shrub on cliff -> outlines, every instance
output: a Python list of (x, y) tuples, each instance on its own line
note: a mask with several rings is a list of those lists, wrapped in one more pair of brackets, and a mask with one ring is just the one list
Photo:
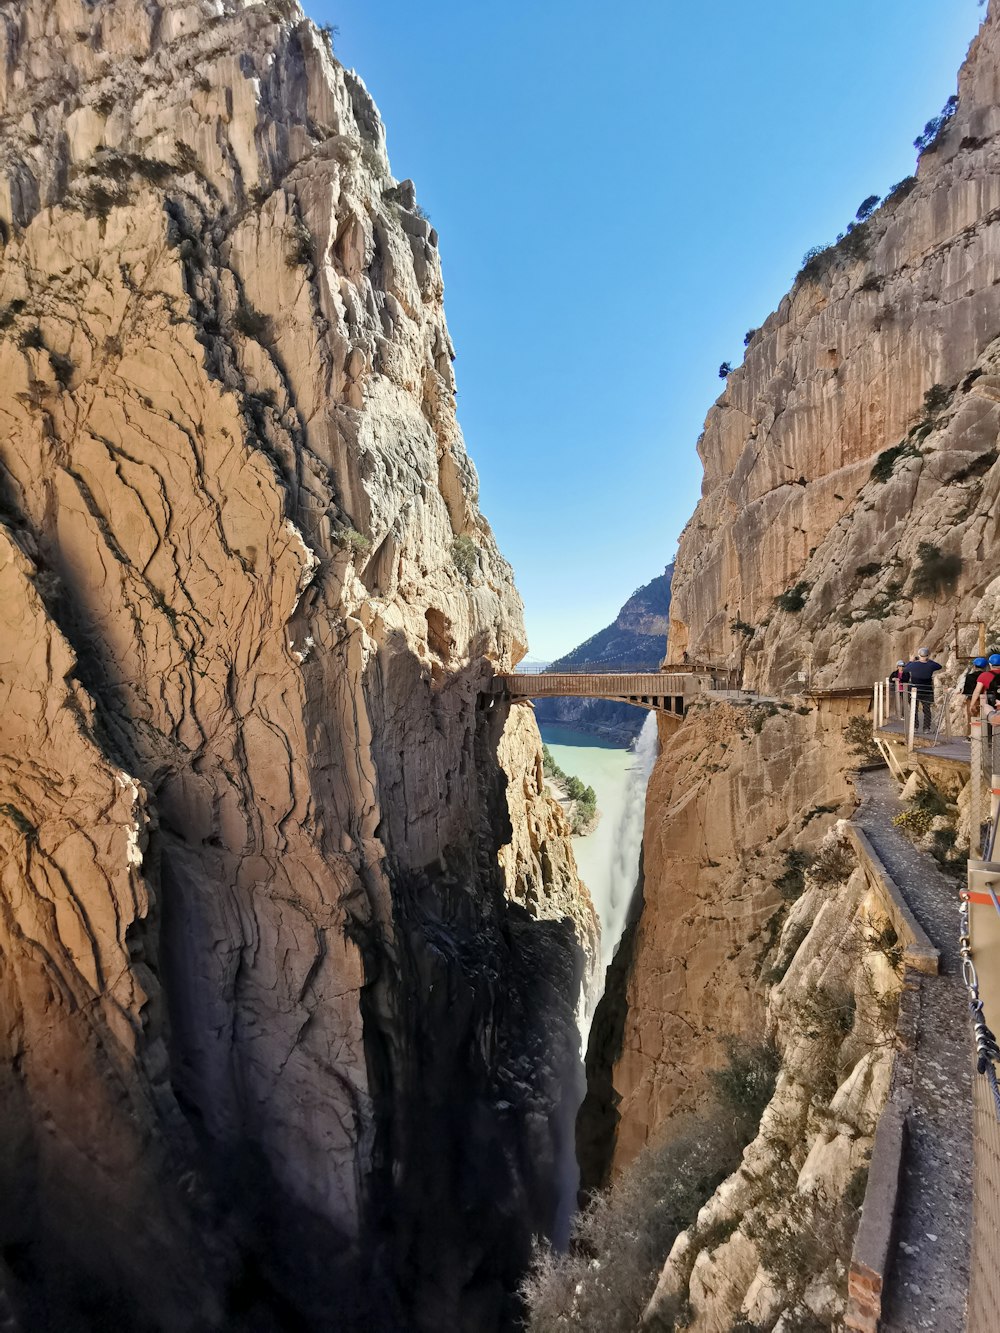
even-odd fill
[(808, 594), (811, 588), (811, 582), (801, 581), (793, 587), (776, 596), (773, 604), (780, 610), (790, 613), (798, 613), (804, 608)]
[(351, 526), (339, 530), (334, 536), (334, 539), (339, 546), (353, 555), (362, 555), (367, 554), (371, 547), (371, 540)]
[(757, 1120), (749, 1124), (767, 1086), (770, 1054), (758, 1065), (745, 1049), (738, 1071), (718, 1071), (726, 1089), (721, 1099), (701, 1113), (698, 1120), (666, 1142), (645, 1148), (606, 1191), (596, 1194), (575, 1221), (569, 1251), (558, 1255), (545, 1243), (537, 1242), (532, 1267), (520, 1290), (527, 1309), (526, 1327), (530, 1333), (551, 1333), (571, 1329), (579, 1333), (633, 1333), (655, 1287), (662, 1264), (678, 1234), (693, 1223), (701, 1207), (739, 1163), (747, 1137), (756, 1131)]
[(874, 480), (884, 484), (892, 475), (896, 464), (901, 458), (919, 456), (919, 450), (908, 441), (904, 441), (886, 450), (879, 454), (869, 476)]
[(958, 104), (958, 99), (956, 95), (951, 95), (938, 115), (926, 123), (923, 131), (914, 141), (914, 145), (921, 154), (925, 152), (932, 151), (938, 146), (942, 135), (956, 112)]
[(454, 538), (451, 547), (451, 554), (453, 563), (458, 571), (467, 581), (471, 582), (479, 567), (479, 549), (470, 536), (464, 535)]
[(873, 737), (871, 719), (866, 715), (858, 715), (849, 719), (844, 728), (844, 738), (851, 752), (865, 764), (879, 762), (883, 757)]
[(733, 1116), (735, 1132), (747, 1141), (755, 1134), (764, 1110), (773, 1095), (781, 1061), (780, 1053), (772, 1041), (752, 1042), (731, 1037), (726, 1040), (727, 1063), (723, 1068), (711, 1072), (709, 1076), (721, 1106)]
[(911, 584), (913, 595), (935, 598), (942, 593), (953, 591), (963, 567), (963, 558), (957, 554), (945, 554), (934, 543), (920, 542), (918, 546), (916, 567)]

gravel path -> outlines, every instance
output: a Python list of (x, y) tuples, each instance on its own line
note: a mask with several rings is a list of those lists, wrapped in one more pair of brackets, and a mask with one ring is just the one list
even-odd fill
[(888, 1333), (913, 1333), (925, 1329), (940, 1333), (963, 1333), (968, 1286), (972, 1155), (972, 1041), (965, 992), (959, 976), (957, 883), (944, 875), (931, 858), (921, 853), (892, 826), (892, 817), (900, 811), (896, 783), (887, 772), (863, 773), (858, 780), (864, 801), (854, 820), (863, 828), (933, 944), (941, 951), (941, 976), (925, 978), (921, 988), (919, 1021), (898, 1216), (895, 1256), (887, 1285), (882, 1327)]

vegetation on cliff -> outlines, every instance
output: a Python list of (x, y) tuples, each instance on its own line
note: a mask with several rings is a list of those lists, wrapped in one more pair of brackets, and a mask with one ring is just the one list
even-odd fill
[(596, 823), (598, 814), (596, 793), (593, 787), (585, 784), (576, 776), (566, 774), (554, 760), (547, 746), (542, 746), (544, 775), (551, 783), (564, 793), (569, 803), (567, 815), (572, 833), (578, 837), (592, 831)]

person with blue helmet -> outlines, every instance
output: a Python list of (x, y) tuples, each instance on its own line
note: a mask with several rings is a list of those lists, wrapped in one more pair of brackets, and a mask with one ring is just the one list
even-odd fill
[(993, 653), (988, 656), (986, 669), (980, 674), (970, 702), (970, 715), (974, 716), (978, 711), (981, 698), (985, 698), (988, 708), (986, 719), (991, 728), (1000, 726), (1000, 711), (997, 706), (1000, 699), (1000, 653)]
[(971, 723), (972, 710), (971, 701), (979, 676), (988, 667), (988, 659), (983, 656), (976, 656), (972, 661), (970, 668), (965, 675), (962, 687), (962, 694), (965, 699), (965, 706), (968, 719)]
[[(934, 674), (942, 668), (941, 664), (931, 659), (929, 648), (922, 647), (917, 650), (916, 657), (904, 665), (909, 681), (916, 690), (917, 704), (922, 716), (922, 729), (928, 733), (932, 728), (932, 707), (934, 700)], [(920, 726), (918, 721), (914, 727), (919, 730)]]

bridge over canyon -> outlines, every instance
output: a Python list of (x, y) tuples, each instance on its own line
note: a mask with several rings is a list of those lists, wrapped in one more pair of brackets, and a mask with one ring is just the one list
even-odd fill
[(686, 664), (679, 667), (666, 664), (659, 672), (597, 673), (585, 671), (552, 673), (517, 673), (499, 674), (493, 678), (495, 691), (512, 700), (554, 697), (578, 697), (606, 699), (683, 716), (687, 705), (695, 696), (707, 691), (732, 689), (736, 683), (731, 673), (714, 668)]

